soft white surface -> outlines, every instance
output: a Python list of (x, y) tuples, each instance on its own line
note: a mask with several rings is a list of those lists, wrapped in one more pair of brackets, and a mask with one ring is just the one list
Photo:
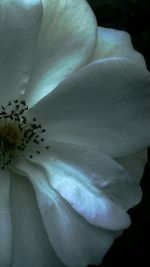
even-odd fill
[(146, 64), (144, 58), (140, 53), (135, 50), (132, 44), (130, 35), (126, 32), (113, 29), (110, 28), (98, 27), (97, 36), (97, 40), (96, 47), (90, 59), (90, 61), (94, 61), (98, 59), (110, 58), (117, 57), (123, 57), (130, 60), (134, 61), (137, 65), (145, 69), (146, 68)]
[(29, 105), (31, 106), (54, 89), (62, 80), (82, 66), (87, 62), (95, 46), (97, 25), (94, 15), (85, 0), (56, 0), (58, 1), (50, 0), (42, 0), (43, 8), (43, 16), (42, 25), (37, 45), (34, 56), (35, 59), (32, 72), (30, 78), (28, 90), (26, 96)]
[(44, 223), (49, 239), (57, 254), (60, 258), (67, 266), (72, 267), (84, 267), (90, 263), (96, 264), (100, 263), (104, 255), (111, 245), (113, 241), (121, 232), (115, 231), (105, 230), (94, 226), (90, 224), (75, 212), (72, 208), (50, 185), (43, 167), (33, 163), (29, 163), (19, 162), (17, 168), (24, 172), (29, 178), (32, 182), (35, 190), (38, 204)]
[[(91, 151), (86, 148), (81, 148), (64, 144), (55, 144), (53, 149), (48, 153), (42, 156), (35, 156), (32, 160), (18, 160), (15, 165), (15, 170), (21, 174), (25, 174), (30, 180), (34, 187), (40, 211), (51, 243), (60, 259), (68, 266), (74, 267), (85, 266), (91, 263), (96, 264), (100, 263), (104, 255), (114, 240), (121, 230), (129, 226), (130, 222), (129, 216), (127, 215), (126, 210), (138, 203), (141, 198), (141, 191), (139, 187), (124, 169), (107, 156), (97, 152)], [(90, 244), (87, 240), (91, 240)]]
[[(141, 191), (138, 184), (142, 174), (145, 158), (141, 153), (132, 155), (149, 145), (150, 139), (150, 78), (143, 59), (133, 48), (128, 34), (110, 29), (100, 28), (98, 32), (94, 15), (85, 0), (40, 0), (12, 0), (1, 0), (0, 7), (0, 86), (1, 93), (0, 104), (4, 105), (13, 98), (17, 98), (26, 91), (24, 98), (32, 106), (51, 91), (48, 96), (29, 111), (29, 117), (36, 117), (47, 130), (45, 134), (46, 141), (50, 146), (50, 151), (39, 156), (34, 156), (32, 161), (26, 158), (19, 158), (10, 174), (6, 171), (0, 172), (0, 267), (61, 267), (84, 267), (89, 264), (99, 264), (113, 242), (130, 223), (130, 219), (126, 211), (141, 200)], [(103, 153), (107, 153), (116, 158), (129, 172)], [(87, 62), (93, 62), (85, 67)], [(79, 71), (69, 77), (74, 71)]]
[[(49, 242), (47, 234), (45, 229), (43, 223), (36, 201), (35, 194), (32, 186), (28, 179), (15, 173), (11, 173), (12, 182), (11, 187), (10, 202), (11, 200), (11, 207), (13, 234), (13, 249), (11, 265), (13, 267), (53, 267), (55, 266), (60, 267), (64, 267), (63, 263), (58, 259), (54, 250)], [(5, 267), (5, 265), (0, 265), (0, 266)], [(4, 254), (6, 256), (6, 250)]]
[(13, 242), (13, 233), (11, 217), (10, 202), (9, 196), (10, 192), (10, 177), (9, 172), (6, 171), (6, 172), (0, 170), (0, 267), (9, 267), (11, 263), (11, 259)]
[(67, 79), (42, 101), (33, 107), (30, 114), (42, 122), (43, 126), (47, 129), (46, 136), (50, 145), (52, 140), (81, 145), (87, 145), (102, 152), (107, 153), (115, 157), (123, 157), (137, 152), (147, 147), (150, 141), (150, 123), (149, 125), (150, 117), (150, 76), (148, 71), (139, 67), (132, 62), (121, 58), (100, 60), (89, 65)]
[(147, 151), (145, 149), (144, 151), (131, 155), (127, 157), (119, 158), (115, 159), (117, 162), (123, 166), (124, 166), (124, 168), (128, 170), (128, 172), (132, 175), (133, 179), (135, 179), (136, 182), (140, 182), (141, 179), (144, 173), (145, 164), (147, 163), (148, 159)]
[(36, 44), (41, 23), (42, 15), (42, 8), (40, 0), (29, 1), (25, 0), (10, 0), (6, 1), (2, 0), (0, 2), (0, 105), (6, 105), (9, 100), (19, 97), (20, 93), (24, 91), (27, 86), (30, 73), (32, 68), (34, 52)]

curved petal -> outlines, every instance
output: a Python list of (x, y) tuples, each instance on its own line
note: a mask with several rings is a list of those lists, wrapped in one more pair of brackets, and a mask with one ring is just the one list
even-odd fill
[(117, 58), (119, 59), (109, 59), (96, 62), (87, 66), (70, 78), (66, 80), (41, 102), (31, 109), (29, 115), (37, 118), (47, 130), (46, 137), (50, 145), (52, 140), (61, 141), (63, 142), (90, 146), (114, 157), (123, 157), (137, 152), (147, 147), (150, 142), (150, 92), (150, 76), (149, 72), (140, 68), (130, 61)]
[[(76, 210), (83, 215), (84, 210), (80, 205), (77, 209), (73, 202), (77, 197), (79, 193), (79, 197), (83, 197), (83, 201), (78, 201), (86, 204), (86, 199), (91, 198), (91, 208), (93, 203), (93, 218), (91, 209), (87, 218), (90, 222), (100, 226), (113, 228), (113, 215), (117, 216), (117, 205), (111, 217), (111, 222), (106, 221), (103, 226), (102, 218), (106, 219), (104, 214), (103, 218), (101, 213), (98, 217), (94, 217), (94, 212), (97, 213), (96, 208), (100, 214), (100, 212), (100, 211), (108, 213), (103, 207), (108, 207), (110, 217), (111, 207), (113, 210), (113, 204), (108, 198), (116, 203), (118, 203), (126, 210), (137, 204), (141, 199), (141, 191), (139, 187), (138, 181), (136, 181), (134, 177), (130, 176), (127, 171), (111, 158), (108, 156), (98, 151), (94, 151), (87, 146), (87, 147), (62, 143), (53, 143), (50, 148), (50, 152), (44, 153), (44, 152), (39, 156), (34, 155), (32, 161), (37, 163), (43, 167), (47, 177), (51, 186), (56, 190), (73, 205)], [(118, 217), (117, 224), (118, 222), (117, 229), (118, 229), (120, 222)], [(81, 196), (80, 194), (81, 190), (83, 192)], [(118, 210), (119, 212), (119, 205)]]
[(50, 266), (52, 267), (56, 266), (61, 267), (65, 267), (58, 259), (50, 243), (49, 242), (48, 237), (43, 224), (37, 205), (33, 188), (31, 184), (28, 179), (15, 173), (14, 175), (12, 172), (11, 202), (12, 204), (12, 213), (13, 227), (14, 239), (13, 256), (12, 267), (46, 267)]
[(95, 18), (93, 13), (86, 1), (82, 0), (59, 0), (55, 1), (49, 0), (42, 0), (43, 6), (43, 18), (41, 30), (36, 51), (35, 50), (36, 56), (31, 77), (30, 76), (29, 89), (27, 92), (26, 99), (30, 106), (34, 104), (50, 92), (67, 76), (85, 64), (93, 51), (96, 40), (96, 33), (97, 27)]
[[(74, 145), (62, 143), (54, 143), (42, 164), (47, 172), (51, 174), (50, 182), (53, 187), (61, 193), (62, 189), (62, 196), (64, 193), (64, 198), (69, 197), (69, 181), (72, 185), (72, 190), (70, 193), (73, 198), (73, 182), (76, 188), (81, 186), (85, 187), (85, 192), (88, 193), (88, 190), (97, 195), (95, 196), (104, 200), (103, 202), (104, 208), (105, 197), (111, 199), (109, 200), (114, 200), (115, 203), (119, 203), (125, 210), (127, 210), (137, 204), (141, 199), (141, 190), (139, 187), (138, 181), (135, 180), (133, 176), (128, 173), (124, 168), (113, 159), (106, 155), (98, 151), (94, 151), (88, 147)], [(49, 157), (52, 158), (51, 164), (49, 166)], [(89, 199), (86, 194), (85, 193), (85, 198)], [(61, 180), (57, 178), (61, 175)], [(40, 157), (39, 159), (39, 164), (41, 164)], [(113, 215), (110, 219), (113, 221)], [(79, 193), (78, 189), (75, 193)], [(108, 222), (106, 223), (111, 224), (112, 222)], [(79, 202), (83, 203), (82, 201)], [(118, 223), (119, 225), (119, 218)], [(118, 208), (119, 211), (119, 205)], [(117, 212), (117, 206), (116, 209)], [(115, 210), (114, 213), (115, 216)]]
[(90, 224), (74, 211), (70, 205), (51, 187), (47, 178), (47, 175), (43, 168), (38, 165), (28, 161), (28, 165), (23, 162), (19, 162), (17, 166), (21, 172), (26, 173), (32, 182), (35, 190), (40, 211), (50, 240), (57, 254), (66, 265), (72, 267), (84, 267), (91, 263), (96, 264), (100, 263), (105, 254), (109, 248), (112, 244), (113, 240), (122, 233), (119, 231), (113, 231), (100, 228)]
[(33, 54), (38, 36), (39, 30), (41, 24), (42, 10), (41, 1), (39, 0), (27, 1), (29, 0), (10, 0), (8, 1), (2, 0), (0, 4), (0, 64), (0, 95), (1, 93), (0, 103), (4, 105), (10, 100), (16, 98), (19, 94), (25, 90), (27, 85), (33, 61)]
[(90, 61), (94, 61), (98, 59), (110, 58), (115, 57), (124, 57), (135, 62), (139, 66), (145, 69), (146, 67), (146, 63), (143, 56), (138, 52), (135, 50), (132, 44), (130, 36), (127, 32), (117, 30), (108, 28), (100, 27), (98, 28), (97, 37), (97, 42), (95, 50), (93, 54), (90, 59)]
[(13, 244), (12, 243), (12, 237), (13, 233), (12, 228), (11, 214), (10, 207), (10, 176), (8, 172), (6, 171), (0, 171), (0, 266), (7, 267), (9, 267), (11, 263), (12, 249)]
[(128, 170), (128, 171), (132, 176), (135, 180), (135, 182), (140, 182), (141, 179), (144, 173), (144, 169), (146, 164), (148, 160), (148, 157), (147, 152), (145, 149), (144, 151), (137, 153), (133, 155), (128, 156), (128, 157), (119, 158), (115, 159), (119, 164), (121, 164), (124, 168)]
[(58, 255), (65, 264), (70, 267), (84, 267), (91, 263), (94, 264), (100, 264), (104, 256), (112, 244), (115, 238), (119, 236), (120, 232), (116, 231), (114, 232), (99, 228), (93, 226), (87, 223), (85, 220), (72, 210), (72, 208), (61, 198), (55, 193), (56, 202), (53, 208), (47, 199), (47, 201), (44, 206), (40, 206), (40, 201), (38, 201), (40, 210), (44, 220), (48, 235)]
[[(55, 149), (46, 154), (46, 153), (40, 157), (34, 155), (32, 161), (36, 163), (36, 165), (30, 161), (26, 171), (24, 163), (17, 161), (17, 168), (23, 171), (24, 170), (30, 178), (33, 184), (38, 184), (40, 188), (45, 186), (45, 191), (47, 187), (46, 182), (57, 191), (71, 204), (73, 208), (89, 222), (95, 225), (113, 230), (119, 230), (128, 227), (130, 221), (128, 216), (125, 211), (138, 203), (141, 198), (141, 191), (138, 184), (134, 182), (125, 170), (118, 164), (106, 155), (96, 152), (91, 151), (87, 148), (83, 148), (58, 143), (60, 144), (55, 144)], [(30, 173), (30, 168), (32, 173), (32, 168), (37, 174), (33, 176)], [(39, 171), (39, 178), (36, 177)]]

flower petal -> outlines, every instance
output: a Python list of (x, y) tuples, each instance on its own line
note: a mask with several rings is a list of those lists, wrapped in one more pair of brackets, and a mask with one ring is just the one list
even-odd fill
[[(49, 238), (55, 249), (58, 255), (67, 266), (75, 267), (85, 266), (90, 263), (97, 264), (101, 261), (104, 255), (112, 243), (115, 237), (119, 234), (118, 229), (129, 226), (129, 219), (122, 214), (123, 209), (127, 209), (136, 204), (141, 198), (141, 192), (138, 186), (126, 172), (124, 169), (107, 156), (97, 152), (89, 151), (87, 147), (76, 146), (67, 144), (55, 143), (49, 152), (40, 156), (34, 155), (33, 159), (25, 162), (20, 160), (16, 162), (15, 167), (21, 172), (25, 173), (29, 178), (33, 184), (36, 193), (37, 199)], [(110, 205), (114, 202), (115, 209)], [(114, 233), (111, 229), (115, 229)], [(78, 216), (75, 211), (79, 214)]]
[(128, 171), (132, 176), (135, 180), (135, 182), (140, 182), (141, 179), (144, 173), (144, 169), (146, 164), (148, 160), (148, 157), (147, 152), (145, 149), (144, 151), (137, 153), (133, 155), (131, 155), (127, 157), (119, 158), (115, 159), (117, 162), (123, 166), (124, 166), (124, 168), (128, 170)]
[(93, 51), (96, 40), (96, 33), (97, 27), (95, 17), (87, 2), (83, 0), (59, 0), (55, 1), (49, 0), (43, 0), (43, 20), (36, 51), (35, 50), (36, 56), (33, 68), (33, 72), (30, 78), (29, 89), (25, 98), (30, 106), (34, 104), (50, 92), (67, 76), (85, 64)]
[(96, 62), (87, 66), (70, 78), (66, 80), (55, 90), (42, 101), (35, 106), (30, 112), (30, 116), (36, 117), (47, 130), (46, 138), (48, 139), (50, 145), (52, 140), (90, 146), (114, 157), (123, 157), (137, 152), (147, 147), (150, 142), (150, 92), (150, 77), (149, 72), (140, 68), (130, 61), (121, 59), (107, 59), (105, 60)]
[(91, 61), (95, 61), (96, 59), (100, 59), (116, 57), (124, 57), (135, 62), (139, 66), (145, 69), (146, 68), (146, 64), (144, 58), (140, 53), (135, 50), (132, 44), (130, 36), (127, 32), (117, 30), (108, 28), (100, 27), (98, 28), (97, 37), (97, 44), (94, 52), (90, 60)]
[(94, 264), (100, 264), (104, 256), (112, 244), (114, 239), (120, 235), (120, 232), (116, 231), (114, 232), (99, 228), (93, 226), (89, 224), (81, 217), (61, 198), (55, 193), (56, 201), (54, 207), (51, 206), (51, 201), (49, 204), (48, 199), (44, 206), (41, 206), (38, 198), (39, 205), (48, 234), (51, 241), (58, 255), (65, 264), (70, 267), (84, 267), (91, 263)]
[[(94, 224), (111, 229), (121, 227), (121, 220), (124, 225), (125, 223), (124, 215), (126, 216), (122, 210), (121, 205), (125, 211), (137, 204), (141, 199), (141, 191), (138, 182), (131, 176), (127, 172), (127, 171), (111, 158), (99, 152), (93, 151), (88, 147), (81, 147), (81, 146), (59, 143), (53, 143), (49, 152), (37, 157), (34, 155), (33, 161), (42, 166), (51, 186), (61, 194), (77, 211), (89, 221)], [(111, 221), (107, 220), (107, 215), (111, 216)], [(88, 199), (88, 203), (86, 203), (86, 199)], [(88, 205), (90, 201), (92, 205)], [(82, 203), (82, 208), (80, 204), (80, 203)], [(116, 220), (117, 215), (118, 219)]]
[(31, 184), (28, 179), (22, 176), (12, 173), (12, 180), (11, 197), (12, 209), (13, 229), (14, 239), (13, 260), (12, 267), (46, 267), (50, 266), (52, 267), (56, 266), (61, 267), (65, 267), (58, 259), (49, 241), (37, 206), (34, 192)]
[(91, 263), (96, 264), (100, 263), (105, 254), (113, 242), (113, 240), (122, 233), (119, 231), (113, 231), (100, 228), (90, 224), (74, 211), (70, 205), (51, 187), (47, 178), (47, 174), (42, 167), (38, 165), (28, 161), (28, 166), (23, 162), (18, 162), (17, 166), (21, 172), (26, 173), (32, 182), (35, 190), (38, 203), (49, 238), (57, 254), (66, 265), (70, 267), (84, 267)]
[(31, 1), (27, 0), (19, 0), (8, 1), (2, 0), (0, 4), (0, 63), (0, 90), (1, 96), (0, 103), (4, 105), (9, 100), (18, 96), (21, 92), (25, 90), (28, 82), (30, 72), (32, 67), (33, 59), (33, 53), (37, 39), (40, 26), (41, 22), (42, 11), (41, 0), (35, 0)]
[(12, 229), (12, 225), (10, 207), (10, 201), (9, 197), (10, 191), (10, 177), (9, 172), (5, 171), (0, 171), (0, 266), (4, 267), (8, 267), (11, 265), (12, 247), (12, 233), (13, 233)]

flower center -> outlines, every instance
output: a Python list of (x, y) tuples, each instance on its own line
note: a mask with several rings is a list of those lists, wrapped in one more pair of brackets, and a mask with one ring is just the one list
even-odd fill
[[(44, 142), (44, 138), (40, 136), (45, 132), (45, 128), (44, 130), (41, 125), (36, 122), (36, 118), (33, 118), (32, 121), (28, 121), (25, 115), (25, 114), (28, 110), (28, 107), (23, 99), (23, 101), (16, 100), (12, 102), (10, 100), (9, 102), (5, 107), (3, 106), (1, 107), (0, 116), (0, 163), (1, 169), (3, 169), (7, 166), (11, 164), (18, 155), (25, 150), (29, 142), (33, 142), (35, 146), (39, 145)], [(40, 154), (40, 150), (35, 150), (36, 153)], [(47, 150), (50, 146), (44, 146)], [(29, 156), (31, 159), (33, 156), (31, 153)]]

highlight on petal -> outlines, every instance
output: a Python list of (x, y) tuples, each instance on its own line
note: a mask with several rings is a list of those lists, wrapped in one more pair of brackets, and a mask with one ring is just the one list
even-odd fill
[(10, 203), (10, 177), (9, 172), (6, 172), (0, 171), (0, 266), (9, 267), (11, 264), (11, 260), (13, 243), (13, 233), (11, 216)]
[[(81, 208), (81, 215), (82, 213), (82, 208), (80, 203), (86, 203), (86, 200), (91, 198), (91, 203), (93, 200), (93, 211), (97, 214), (96, 207), (99, 212), (105, 207), (113, 207), (113, 203), (106, 200), (106, 198), (118, 203), (126, 210), (137, 204), (141, 199), (141, 191), (138, 183), (127, 171), (111, 158), (98, 151), (94, 151), (89, 147), (80, 146), (63, 143), (53, 143), (50, 150), (45, 157), (43, 154), (43, 162), (41, 164), (40, 158), (36, 158), (36, 162), (43, 165), (49, 179), (50, 184), (63, 196), (71, 203), (73, 199), (79, 201), (79, 209)], [(101, 217), (94, 217), (94, 213), (93, 214), (93, 219), (92, 223), (102, 226)], [(110, 223), (107, 220), (108, 227), (113, 227), (113, 218)], [(92, 219), (92, 210), (90, 210), (89, 215)], [(85, 201), (80, 201), (80, 197), (84, 199)], [(119, 218), (117, 221), (119, 228)], [(99, 201), (101, 198), (101, 204)], [(117, 213), (117, 206), (116, 211)]]
[(59, 195), (54, 192), (56, 201), (54, 207), (50, 206), (48, 200), (45, 204), (45, 206), (41, 206), (39, 201), (39, 205), (45, 226), (51, 242), (54, 247), (57, 254), (66, 266), (73, 267), (84, 267), (90, 264), (100, 264), (104, 256), (112, 244), (114, 239), (120, 235), (119, 231), (114, 232), (99, 228), (87, 223), (85, 220), (76, 213), (74, 211)]
[(43, 18), (41, 30), (35, 53), (35, 59), (32, 74), (30, 78), (29, 87), (26, 95), (26, 99), (29, 105), (32, 106), (38, 101), (54, 89), (62, 80), (82, 66), (86, 64), (95, 46), (97, 27), (95, 17), (87, 2), (83, 0), (59, 0), (55, 1), (49, 0), (43, 0)]
[(38, 204), (49, 239), (57, 254), (64, 264), (71, 267), (84, 267), (91, 263), (93, 264), (97, 264), (101, 262), (105, 254), (113, 242), (113, 240), (121, 234), (121, 231), (113, 231), (98, 227), (95, 226), (89, 223), (74, 210), (51, 186), (49, 180), (45, 171), (43, 167), (33, 162), (26, 161), (28, 162), (18, 162), (18, 165), (16, 165), (18, 171), (26, 173), (26, 174), (33, 184), (35, 191), (37, 199)]
[[(91, 186), (91, 188), (87, 188), (86, 183), (82, 184), (81, 180), (83, 179), (83, 174), (80, 172), (75, 170), (66, 164), (60, 163), (62, 162), (57, 161), (57, 164), (53, 163), (49, 167), (52, 178), (50, 182), (53, 188), (59, 192), (63, 198), (65, 198), (79, 214), (83, 216), (89, 222), (94, 225), (102, 227), (106, 229), (114, 230), (118, 230), (123, 229), (128, 227), (130, 223), (129, 217), (123, 208), (120, 203), (116, 203), (111, 199), (109, 195), (105, 195), (105, 190), (96, 190), (96, 188)], [(79, 180), (76, 178), (80, 176)]]
[(41, 23), (42, 15), (42, 8), (40, 0), (29, 1), (29, 0), (13, 0), (4, 1), (6, 0), (1, 0), (0, 5), (0, 65), (0, 92), (1, 96), (0, 100), (0, 104), (7, 104), (8, 100), (13, 99), (17, 97), (25, 90), (27, 86), (30, 73), (32, 68), (34, 51), (36, 44)]
[(146, 63), (143, 56), (138, 52), (135, 50), (132, 44), (130, 36), (127, 32), (117, 30), (108, 28), (100, 27), (98, 28), (97, 37), (97, 42), (95, 50), (93, 54), (90, 59), (90, 61), (94, 61), (94, 60), (107, 58), (118, 57), (125, 57), (125, 58), (133, 61), (141, 67), (145, 69), (146, 67)]
[[(11, 267), (46, 267), (51, 266), (64, 267), (63, 263), (58, 259), (54, 250), (49, 241), (39, 210), (37, 205), (34, 191), (32, 186), (29, 180), (25, 177), (12, 172), (11, 174), (12, 180), (11, 192), (10, 196), (11, 200), (12, 218), (13, 226), (13, 247), (12, 260)], [(4, 264), (0, 266), (5, 266)]]
[(67, 79), (42, 101), (35, 106), (30, 111), (30, 115), (37, 118), (47, 130), (47, 137), (49, 144), (53, 140), (63, 142), (88, 146), (92, 148), (115, 157), (123, 157), (140, 151), (147, 147), (150, 142), (150, 92), (150, 76), (149, 72), (139, 67), (129, 60), (121, 59), (108, 59), (97, 61), (88, 65), (68, 79)]
[(141, 200), (141, 191), (138, 184), (128, 174), (120, 165), (106, 155), (92, 151), (87, 147), (81, 147), (74, 145), (70, 145), (58, 143), (54, 143), (51, 151), (40, 156), (36, 155), (31, 159), (18, 160), (15, 165), (15, 170), (26, 175), (32, 183), (35, 191), (40, 211), (51, 243), (55, 249), (56, 253), (67, 266), (77, 267), (100, 263), (103, 257), (114, 240), (121, 232), (125, 228), (129, 226), (130, 220), (126, 211)]

